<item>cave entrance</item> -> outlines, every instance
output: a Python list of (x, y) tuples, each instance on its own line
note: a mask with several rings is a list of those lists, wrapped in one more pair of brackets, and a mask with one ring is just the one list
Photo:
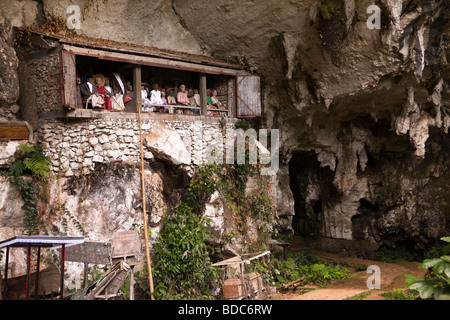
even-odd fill
[(290, 187), (293, 194), (295, 214), (292, 221), (292, 226), (294, 231), (294, 235), (312, 239), (316, 239), (320, 237), (323, 218), (323, 208), (331, 199), (336, 192), (332, 184), (333, 172), (329, 167), (321, 167), (316, 154), (314, 151), (300, 151), (294, 153), (289, 163), (289, 169)]

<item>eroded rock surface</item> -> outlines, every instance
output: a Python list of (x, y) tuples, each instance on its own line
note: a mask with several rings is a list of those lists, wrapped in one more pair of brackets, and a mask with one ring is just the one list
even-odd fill
[[(381, 0), (374, 3), (380, 8), (381, 29), (368, 29), (367, 22), (371, 14), (367, 10), (374, 2), (370, 0), (357, 0), (208, 1), (160, 0), (151, 2), (132, 0), (108, 1), (28, 0), (12, 2), (11, 6), (1, 8), (0, 21), (3, 27), (0, 39), (4, 61), (0, 69), (0, 118), (8, 120), (20, 119), (18, 104), (18, 60), (12, 47), (11, 28), (40, 24), (47, 20), (67, 17), (68, 4), (77, 4), (84, 11), (78, 34), (192, 53), (205, 53), (242, 63), (262, 76), (263, 116), (260, 127), (280, 129), (280, 169), (272, 181), (278, 216), (277, 229), (285, 235), (295, 234), (326, 243), (348, 248), (354, 243), (371, 251), (383, 246), (407, 247), (413, 250), (421, 250), (435, 244), (438, 238), (450, 232), (448, 184), (450, 175), (448, 164), (450, 114), (448, 109), (450, 101), (449, 72), (450, 0), (409, 1)], [(118, 188), (108, 195), (104, 186), (89, 194), (86, 204), (101, 203), (95, 209), (95, 220), (102, 232), (111, 232), (118, 224), (129, 225), (137, 221), (127, 213), (121, 217), (122, 211), (133, 210), (133, 196)], [(220, 213), (209, 206), (209, 214), (215, 218), (220, 235)], [(112, 186), (127, 182), (110, 176)], [(122, 208), (111, 196), (124, 200), (128, 207)], [(101, 226), (99, 218), (112, 219), (108, 226)], [(164, 160), (174, 164), (186, 162), (169, 157)], [(151, 151), (157, 159), (165, 157), (156, 149)], [(76, 202), (78, 196), (72, 194), (69, 202)], [(159, 220), (159, 213), (152, 217), (154, 224)], [(93, 162), (100, 164), (106, 159), (96, 158)], [(138, 176), (128, 170), (133, 182)], [(158, 171), (162, 180), (167, 173)]]

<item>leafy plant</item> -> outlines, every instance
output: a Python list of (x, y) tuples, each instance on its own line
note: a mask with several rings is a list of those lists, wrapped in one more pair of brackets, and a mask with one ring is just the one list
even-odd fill
[(238, 129), (243, 129), (245, 131), (252, 127), (251, 126), (250, 122), (246, 119), (240, 119), (235, 122), (235, 128)]
[(374, 256), (375, 260), (385, 262), (391, 263), (401, 261), (418, 261), (419, 257), (417, 253), (413, 253), (409, 251), (400, 249), (401, 248), (387, 248), (383, 247), (376, 251)]
[[(225, 165), (213, 163), (197, 167), (196, 172), (186, 189), (183, 201), (179, 203), (175, 209), (165, 214), (165, 221), (159, 235), (160, 239), (155, 246), (154, 276), (158, 280), (155, 289), (155, 297), (159, 299), (188, 298), (212, 298), (212, 289), (217, 289), (218, 270), (213, 267), (208, 255), (215, 249), (207, 245), (212, 236), (208, 228), (210, 220), (204, 217), (205, 205), (209, 200), (212, 194), (216, 192), (221, 196), (227, 208), (231, 209), (235, 222), (236, 229), (231, 230), (223, 236), (223, 240), (229, 242), (236, 240), (236, 231), (240, 231), (244, 236), (248, 225), (247, 221), (250, 216), (257, 222), (258, 234), (256, 238), (251, 241), (247, 248), (260, 250), (272, 231), (272, 204), (268, 186), (270, 179), (261, 178), (256, 195), (246, 196), (247, 179), (257, 174), (258, 166), (249, 164)], [(236, 125), (248, 129), (250, 125), (246, 119)], [(247, 246), (245, 236), (241, 240), (244, 247)], [(246, 153), (248, 159), (248, 149)]]
[(55, 203), (57, 204), (53, 204), (50, 208), (51, 212), (55, 213), (59, 213), (62, 214), (62, 223), (64, 227), (66, 233), (67, 235), (68, 229), (68, 221), (71, 221), (75, 226), (81, 233), (82, 235), (86, 237), (87, 233), (84, 229), (81, 224), (71, 213), (67, 208), (65, 203)]
[(157, 284), (155, 288), (155, 298), (160, 299), (191, 299), (200, 297), (211, 298), (213, 285), (219, 277), (218, 270), (213, 267), (209, 257), (210, 249), (207, 244), (212, 235), (208, 229), (209, 219), (204, 217), (203, 213), (206, 202), (214, 191), (227, 189), (226, 185), (220, 178), (219, 167), (214, 163), (209, 165), (201, 166), (187, 188), (184, 201), (178, 204), (177, 208), (171, 212), (166, 213), (163, 227), (159, 235), (160, 240), (155, 245), (154, 250), (155, 254), (154, 275), (157, 280)]
[(341, 265), (332, 266), (320, 263), (310, 266), (303, 266), (304, 272), (306, 276), (307, 282), (310, 282), (320, 286), (324, 286), (330, 282), (334, 280), (345, 279), (349, 277), (349, 270)]
[(304, 283), (314, 284), (320, 286), (324, 286), (331, 281), (341, 279), (345, 279), (349, 277), (349, 270), (341, 265), (328, 265), (321, 262), (309, 252), (305, 254), (307, 255), (299, 254), (295, 256), (290, 254), (287, 260), (283, 260), (273, 259), (272, 264), (273, 265), (272, 270), (275, 283), (280, 284), (287, 283), (298, 279), (304, 277)]
[[(444, 255), (438, 258), (425, 259), (420, 266), (422, 269), (429, 269), (429, 275), (423, 279), (409, 274), (405, 275), (408, 285), (408, 289), (417, 291), (422, 299), (446, 299), (450, 300), (450, 255)], [(450, 243), (450, 237), (444, 237), (440, 240)]]
[(417, 298), (415, 295), (406, 293), (405, 290), (404, 290), (400, 288), (395, 288), (391, 291), (386, 292), (379, 294), (382, 296), (390, 300), (416, 300)]
[(43, 150), (42, 146), (38, 145), (32, 146), (25, 145), (21, 145), (20, 147), (22, 154), (22, 158), (14, 162), (10, 168), (10, 176), (18, 177), (27, 171), (31, 172), (32, 176), (41, 180), (45, 180), (47, 178), (51, 168), (52, 163), (50, 159), (42, 152)]
[(373, 290), (368, 290), (370, 291), (366, 291), (361, 293), (354, 296), (348, 297), (343, 300), (361, 300), (367, 297), (372, 291)]
[(217, 271), (213, 267), (208, 254), (207, 241), (211, 236), (205, 221), (191, 209), (187, 203), (181, 203), (175, 212), (167, 215), (163, 228), (160, 233), (160, 241), (156, 243), (154, 248), (155, 254), (154, 275), (158, 280), (155, 290), (155, 298), (160, 299), (183, 298), (193, 299), (202, 296), (211, 296), (211, 285), (218, 276)]

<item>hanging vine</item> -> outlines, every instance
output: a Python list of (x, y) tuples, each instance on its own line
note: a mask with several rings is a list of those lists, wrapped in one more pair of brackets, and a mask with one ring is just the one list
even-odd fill
[[(23, 217), (22, 226), (24, 230), (23, 233), (29, 235), (36, 235), (42, 233), (48, 233), (46, 229), (44, 221), (38, 210), (38, 204), (39, 200), (48, 203), (44, 190), (48, 187), (48, 182), (52, 179), (51, 172), (52, 162), (43, 152), (42, 146), (38, 145), (32, 146), (20, 145), (20, 157), (11, 166), (8, 172), (1, 171), (0, 174), (8, 179), (8, 180), (14, 188), (13, 193), (19, 195), (23, 202)], [(50, 212), (60, 214), (62, 218), (62, 224), (67, 234), (69, 220), (84, 236), (86, 234), (79, 221), (77, 221), (67, 208), (65, 204), (60, 201), (58, 194), (58, 199), (54, 204), (50, 205)]]
[[(6, 177), (15, 188), (16, 192), (19, 193), (24, 203), (22, 207), (24, 211), (23, 223), (24, 233), (31, 235), (39, 234), (41, 231), (45, 231), (45, 227), (37, 209), (38, 196), (40, 192), (40, 185), (45, 184), (48, 180), (52, 163), (51, 160), (42, 153), (42, 147), (39, 145), (33, 146), (23, 145), (20, 147), (21, 153), (21, 157), (13, 163), (8, 172), (2, 172), (1, 174)], [(28, 177), (25, 175), (31, 175), (31, 179)], [(39, 183), (35, 183), (37, 179)]]

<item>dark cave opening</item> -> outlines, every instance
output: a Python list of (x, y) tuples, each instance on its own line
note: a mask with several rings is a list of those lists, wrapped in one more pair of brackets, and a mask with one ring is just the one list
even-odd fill
[(352, 235), (354, 239), (365, 240), (367, 231), (369, 233), (371, 223), (374, 217), (379, 210), (379, 207), (374, 203), (366, 199), (360, 199), (359, 204), (358, 210), (358, 214), (353, 216), (351, 219), (352, 225)]
[[(293, 194), (294, 202), (294, 210), (295, 214), (292, 221), (292, 226), (294, 231), (294, 235), (302, 236), (307, 238), (316, 239), (320, 237), (321, 224), (324, 205), (328, 203), (337, 195), (337, 191), (332, 183), (333, 177), (333, 171), (328, 167), (321, 167), (316, 154), (314, 151), (298, 151), (293, 154), (289, 164), (289, 169), (290, 187)], [(309, 185), (315, 185), (319, 190), (315, 192), (315, 196), (309, 195)]]

